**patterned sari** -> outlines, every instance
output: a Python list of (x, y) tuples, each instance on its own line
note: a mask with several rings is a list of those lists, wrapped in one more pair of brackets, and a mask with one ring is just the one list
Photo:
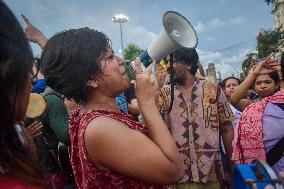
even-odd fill
[(244, 164), (247, 163), (251, 163), (255, 159), (266, 160), (264, 147), (263, 140), (263, 116), (266, 105), (269, 102), (277, 104), (280, 103), (284, 104), (284, 91), (280, 91), (271, 96), (267, 97), (258, 102), (253, 103), (246, 108), (243, 112), (241, 116), (238, 124), (236, 128), (235, 127), (233, 146), (233, 156), (232, 156), (236, 163)]

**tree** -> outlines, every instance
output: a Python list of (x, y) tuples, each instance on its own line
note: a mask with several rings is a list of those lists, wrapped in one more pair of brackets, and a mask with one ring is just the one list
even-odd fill
[(264, 30), (261, 32), (260, 33), (257, 38), (257, 58), (261, 59), (266, 57), (270, 55), (274, 55), (280, 52), (281, 52), (281, 47), (283, 47), (284, 37), (284, 32), (282, 28), (283, 27), (280, 27), (274, 30)]
[(256, 55), (255, 53), (249, 53), (251, 54), (247, 54), (247, 56), (245, 60), (243, 61), (242, 65), (242, 69), (244, 77), (247, 76), (248, 72), (250, 68), (252, 59), (254, 59)]
[(253, 53), (247, 54), (247, 58), (243, 61), (242, 65), (242, 69), (244, 73), (244, 76), (246, 76), (248, 72), (250, 67), (250, 63), (253, 58), (256, 59), (262, 59), (270, 55), (274, 56), (283, 51), (284, 37), (284, 30), (280, 27), (274, 30), (270, 29), (266, 30), (262, 30), (257, 37), (256, 53)]
[(124, 59), (127, 60), (132, 61), (136, 58), (134, 57), (137, 57), (144, 51), (136, 45), (132, 43), (129, 43), (125, 49), (124, 50)]
[[(140, 54), (144, 51), (141, 49), (136, 45), (132, 43), (131, 43), (127, 45), (126, 49), (124, 49), (124, 59), (129, 62), (134, 61), (135, 58), (139, 56), (140, 56)], [(126, 64), (125, 65), (126, 72), (130, 80), (131, 80), (135, 79), (135, 75), (134, 74), (129, 67), (130, 63)]]

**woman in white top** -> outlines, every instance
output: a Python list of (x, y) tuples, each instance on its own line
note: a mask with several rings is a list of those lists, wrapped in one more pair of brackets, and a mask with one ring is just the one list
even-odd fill
[[(231, 96), (235, 90), (240, 84), (241, 83), (239, 79), (234, 77), (235, 76), (230, 76), (223, 80), (221, 84), (223, 90), (227, 98), (230, 99)], [(236, 126), (239, 118), (241, 114), (241, 112), (239, 111), (234, 107), (230, 104), (231, 109), (234, 115), (234, 119), (233, 124), (234, 128)]]

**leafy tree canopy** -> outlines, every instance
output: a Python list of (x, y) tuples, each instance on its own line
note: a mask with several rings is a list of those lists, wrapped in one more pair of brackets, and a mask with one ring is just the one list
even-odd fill
[[(126, 61), (130, 61), (130, 62), (135, 60), (135, 58), (141, 55), (143, 51), (143, 50), (136, 45), (132, 43), (131, 43), (129, 44), (128, 44), (126, 48), (124, 50), (124, 58)], [(124, 67), (126, 68), (126, 72), (130, 80), (131, 78), (131, 80), (135, 79), (135, 75), (134, 74), (128, 66)]]
[(139, 55), (144, 51), (136, 45), (132, 43), (129, 43), (125, 49), (124, 50), (124, 59), (127, 60), (132, 61), (136, 58), (135, 57), (141, 56)]
[(262, 59), (270, 55), (274, 56), (282, 51), (284, 42), (284, 30), (280, 27), (274, 30), (270, 29), (266, 30), (262, 30), (257, 37), (256, 52), (257, 53), (252, 53), (248, 54), (246, 59), (243, 61), (242, 65), (242, 69), (245, 76), (246, 76), (250, 67), (250, 63), (252, 59), (252, 58), (261, 59)]

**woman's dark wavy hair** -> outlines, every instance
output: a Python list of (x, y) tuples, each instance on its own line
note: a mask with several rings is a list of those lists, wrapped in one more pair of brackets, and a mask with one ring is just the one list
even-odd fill
[(48, 86), (62, 94), (68, 99), (72, 99), (77, 103), (82, 103), (86, 102), (89, 93), (89, 89), (85, 84), (90, 80), (101, 76), (102, 73), (100, 63), (105, 56), (110, 45), (110, 40), (104, 33), (88, 28), (81, 28), (79, 29), (73, 29), (61, 32), (49, 39), (43, 50), (41, 58), (41, 70), (45, 77)]
[(12, 175), (23, 180), (33, 182), (37, 182), (40, 175), (39, 170), (35, 164), (34, 166), (34, 161), (29, 150), (25, 148), (19, 138), (15, 125), (17, 121), (16, 115), (17, 105), (16, 101), (20, 99), (22, 93), (26, 86), (26, 82), (32, 71), (32, 62), (33, 60), (32, 51), (23, 31), (17, 19), (3, 1), (0, 1), (0, 77), (0, 116), (1, 114), (0, 123), (0, 167)]
[(196, 74), (198, 67), (199, 57), (197, 51), (194, 49), (193, 49), (180, 48), (175, 51), (174, 51), (173, 55), (176, 60), (181, 62), (183, 64), (187, 65), (191, 65), (191, 72), (194, 76)]
[(223, 80), (222, 79), (221, 85), (222, 89), (225, 89), (226, 82), (230, 79), (234, 79), (238, 82), (239, 86), (241, 83), (240, 79), (237, 78), (233, 76), (229, 76), (231, 77), (228, 77)]
[(270, 76), (274, 81), (277, 86), (280, 82), (280, 79), (278, 74), (277, 71), (273, 71), (275, 72), (269, 73)]

